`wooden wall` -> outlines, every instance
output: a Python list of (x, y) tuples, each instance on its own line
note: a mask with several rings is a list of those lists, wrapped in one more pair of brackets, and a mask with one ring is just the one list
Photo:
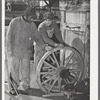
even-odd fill
[[(84, 64), (85, 70), (85, 75), (86, 77), (89, 76), (89, 72), (90, 66), (89, 61), (90, 63), (90, 44), (89, 46), (90, 40), (90, 28), (89, 30), (90, 24), (90, 15), (89, 11), (67, 11), (63, 10), (62, 12), (61, 10), (61, 30), (64, 41), (70, 45), (74, 47), (81, 53), (83, 58), (84, 58), (84, 60), (85, 66)], [(71, 27), (75, 27), (79, 26), (82, 28), (78, 29), (74, 29), (74, 32), (70, 30), (71, 29), (65, 27), (65, 23), (67, 23), (67, 25)]]

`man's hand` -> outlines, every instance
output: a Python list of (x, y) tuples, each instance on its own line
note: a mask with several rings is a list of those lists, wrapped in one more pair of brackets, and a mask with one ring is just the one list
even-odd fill
[(63, 47), (65, 46), (61, 43), (57, 43), (59, 44), (55, 43), (54, 46), (55, 47)]
[(61, 48), (65, 47), (62, 43), (61, 43), (56, 46), (58, 47), (63, 47)]
[(50, 46), (46, 46), (45, 49), (47, 51), (49, 51), (53, 48)]

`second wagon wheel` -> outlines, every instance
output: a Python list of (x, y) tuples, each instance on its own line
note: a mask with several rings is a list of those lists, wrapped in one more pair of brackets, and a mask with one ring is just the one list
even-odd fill
[(37, 67), (37, 81), (39, 85), (39, 86), (42, 90), (43, 91), (46, 93), (53, 92), (51, 93), (57, 92), (61, 92), (63, 90), (63, 86), (66, 84), (74, 84), (78, 82), (80, 79), (81, 81), (84, 71), (84, 62), (82, 57), (80, 53), (75, 49), (71, 47), (63, 47), (65, 48), (57, 47), (59, 48), (55, 48), (45, 54), (41, 59)]

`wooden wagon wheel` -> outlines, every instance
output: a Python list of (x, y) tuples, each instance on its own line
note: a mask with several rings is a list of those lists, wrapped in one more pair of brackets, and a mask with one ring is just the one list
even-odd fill
[(66, 84), (74, 84), (81, 80), (84, 72), (84, 63), (83, 59), (81, 55), (77, 50), (72, 47), (68, 47), (60, 48), (62, 47), (57, 47), (46, 53), (45, 54), (41, 59), (37, 67), (37, 72), (36, 70), (37, 76), (37, 81), (41, 90), (45, 92), (46, 93), (53, 92), (51, 93), (57, 92), (61, 92), (63, 90), (63, 86)]

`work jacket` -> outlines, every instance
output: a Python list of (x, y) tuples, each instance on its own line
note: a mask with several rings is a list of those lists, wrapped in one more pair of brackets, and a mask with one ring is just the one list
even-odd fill
[(48, 26), (46, 25), (46, 21), (44, 21), (39, 25), (38, 30), (41, 35), (41, 36), (46, 44), (48, 44), (52, 46), (54, 46), (54, 43), (63, 43), (64, 42), (62, 38), (61, 32), (57, 25), (55, 21), (54, 20), (50, 26)]
[(10, 52), (13, 57), (13, 55), (16, 56), (20, 56), (24, 57), (26, 54), (26, 56), (30, 56), (33, 46), (33, 42), (34, 40), (37, 44), (41, 49), (41, 50), (44, 49), (44, 45), (45, 46), (43, 41), (40, 37), (38, 33), (37, 28), (34, 22), (29, 23), (25, 21), (22, 17), (19, 17), (12, 19), (12, 21), (11, 21), (9, 26), (8, 29), (6, 37), (7, 42), (6, 40), (7, 48), (7, 52)]

